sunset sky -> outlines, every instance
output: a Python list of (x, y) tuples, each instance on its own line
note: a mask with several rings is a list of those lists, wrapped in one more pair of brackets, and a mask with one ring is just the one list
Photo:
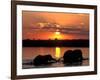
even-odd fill
[(85, 14), (71, 13), (62, 13), (46, 12), (37, 12), (27, 11), (23, 11), (22, 14), (22, 20), (23, 24), (22, 22), (23, 29), (22, 36), (23, 34), (23, 39), (36, 39), (34, 40), (40, 39), (44, 40), (45, 38), (45, 40), (52, 39), (62, 39), (60, 40), (65, 39), (88, 39), (89, 37), (89, 14)]

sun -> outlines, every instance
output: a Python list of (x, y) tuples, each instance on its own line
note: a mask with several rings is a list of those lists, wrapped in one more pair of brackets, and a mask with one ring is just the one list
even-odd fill
[(62, 39), (62, 36), (60, 31), (56, 31), (54, 34), (54, 39)]
[(56, 31), (55, 34), (58, 35), (61, 33), (58, 31)]

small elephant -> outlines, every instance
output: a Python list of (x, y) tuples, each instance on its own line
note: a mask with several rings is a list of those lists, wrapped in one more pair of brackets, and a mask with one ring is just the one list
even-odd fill
[(42, 65), (46, 65), (51, 63), (55, 61), (55, 59), (53, 59), (51, 55), (43, 55), (45, 56), (41, 55), (39, 55), (33, 60), (33, 64), (36, 66)]
[(69, 50), (65, 52), (63, 57), (64, 61), (62, 62), (67, 63), (69, 63), (82, 62), (83, 58), (82, 53), (82, 51), (78, 49), (75, 50), (71, 51), (73, 50)]

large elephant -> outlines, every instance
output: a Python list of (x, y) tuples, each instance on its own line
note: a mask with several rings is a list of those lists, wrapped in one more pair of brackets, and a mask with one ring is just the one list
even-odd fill
[(51, 55), (39, 55), (33, 60), (33, 64), (36, 66), (42, 65), (46, 65), (52, 63), (56, 61), (57, 60), (53, 59)]
[(63, 57), (64, 61), (64, 63), (69, 63), (82, 62), (83, 58), (82, 53), (82, 51), (78, 49), (75, 50), (71, 51), (73, 50), (69, 50), (65, 52)]

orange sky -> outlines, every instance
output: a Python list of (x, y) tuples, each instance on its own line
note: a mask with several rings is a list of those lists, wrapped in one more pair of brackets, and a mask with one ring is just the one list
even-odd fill
[[(35, 12), (27, 11), (23, 11), (22, 15), (23, 27), (23, 39), (56, 39), (54, 38), (63, 39), (88, 39), (89, 37), (89, 14), (85, 14), (71, 13), (61, 13), (45, 12)], [(56, 32), (58, 31), (61, 33), (57, 35), (57, 34), (54, 33)]]

